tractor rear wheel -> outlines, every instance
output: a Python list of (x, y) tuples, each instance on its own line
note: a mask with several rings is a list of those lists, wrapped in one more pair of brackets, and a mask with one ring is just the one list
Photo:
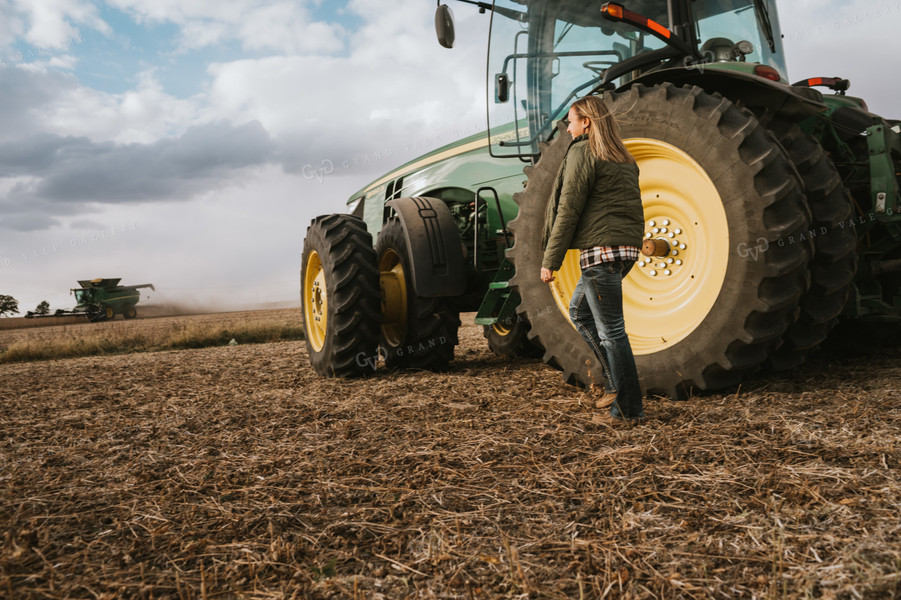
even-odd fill
[[(661, 253), (638, 261), (623, 284), (625, 320), (644, 391), (683, 398), (693, 390), (714, 389), (734, 384), (756, 369), (781, 342), (781, 336), (797, 317), (799, 300), (808, 287), (807, 265), (812, 251), (809, 243), (778, 243), (807, 230), (809, 219), (800, 181), (788, 156), (756, 118), (719, 95), (709, 95), (699, 88), (664, 84), (652, 87), (636, 85), (621, 93), (605, 94), (628, 148), (639, 164), (647, 237), (660, 241)], [(541, 239), (544, 212), (556, 173), (571, 141), (561, 126), (554, 141), (544, 146), (538, 165), (526, 168), (528, 187), (515, 197), (520, 214), (510, 224), (517, 240), (507, 255), (517, 268), (511, 283), (523, 300), (518, 310), (532, 322), (531, 338), (545, 348), (544, 361), (564, 371), (565, 381), (588, 386), (603, 369), (568, 319), (568, 303), (580, 275), (577, 250), (570, 251), (553, 284), (545, 286), (538, 277), (542, 258)]]
[(844, 307), (857, 269), (856, 238), (854, 229), (844, 226), (852, 216), (852, 202), (837, 170), (821, 146), (794, 123), (773, 119), (766, 124), (791, 158), (803, 181), (806, 197), (812, 220), (809, 230), (801, 233), (801, 240), (779, 240), (783, 243), (813, 242), (814, 254), (809, 264), (811, 286), (801, 299), (799, 319), (784, 333), (782, 346), (768, 357), (767, 366), (775, 370), (784, 370), (800, 365), (825, 339), (837, 321)]
[(335, 214), (315, 218), (307, 230), (302, 256), (301, 287), (305, 341), (311, 364), (318, 374), (329, 377), (351, 377), (363, 375), (374, 370), (377, 359), (378, 334), (381, 317), (379, 313), (379, 285), (372, 239), (362, 219), (344, 214)]
[(129, 306), (124, 309), (122, 314), (125, 319), (133, 319), (137, 317), (137, 312), (135, 306)]
[(381, 354), (389, 368), (414, 368), (430, 370), (445, 370), (454, 356), (454, 349), (458, 342), (458, 330), (460, 323), (458, 312), (450, 307), (448, 298), (428, 298), (417, 295), (413, 286), (411, 261), (404, 229), (400, 220), (395, 217), (385, 223), (377, 239), (376, 251), (382, 298)]

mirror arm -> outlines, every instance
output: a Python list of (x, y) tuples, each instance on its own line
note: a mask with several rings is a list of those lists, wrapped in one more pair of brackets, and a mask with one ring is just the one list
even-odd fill
[(527, 15), (526, 13), (500, 7), (493, 6), (491, 3), (482, 2), (471, 0), (457, 0), (461, 2), (477, 6), (480, 13), (484, 13), (487, 11), (491, 11), (514, 20), (521, 22), (527, 22)]

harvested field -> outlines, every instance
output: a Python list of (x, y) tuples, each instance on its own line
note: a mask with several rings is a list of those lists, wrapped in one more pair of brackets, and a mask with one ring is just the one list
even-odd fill
[(145, 322), (123, 319), (93, 323), (82, 320), (76, 324), (64, 325), (49, 324), (39, 329), (29, 328), (0, 331), (0, 363), (117, 354), (132, 352), (194, 348), (225, 345), (234, 339), (236, 343), (284, 341), (303, 339), (302, 322), (299, 309), (252, 311), (156, 318)]
[(39, 328), (51, 326), (78, 324), (82, 323), (87, 320), (82, 317), (78, 317), (68, 316), (66, 317), (47, 317), (41, 318), (9, 317), (0, 319), (0, 331), (16, 329), (24, 329)]
[(541, 363), (492, 357), (469, 315), (452, 371), (441, 374), (379, 371), (373, 378), (352, 381), (319, 379), (309, 367), (301, 341), (0, 365), (0, 594), (13, 598), (770, 598), (901, 598), (901, 367), (897, 350), (867, 359), (817, 360), (793, 374), (682, 402), (649, 400), (647, 424), (621, 431), (591, 424), (591, 396), (561, 383), (558, 373)]
[(0, 328), (0, 349), (21, 341), (50, 342), (61, 338), (84, 337), (101, 332), (113, 337), (126, 333), (138, 332), (153, 335), (158, 335), (174, 330), (183, 330), (194, 325), (199, 327), (225, 324), (236, 326), (250, 324), (277, 322), (284, 323), (303, 323), (300, 309), (276, 309), (261, 311), (239, 311), (223, 313), (181, 315), (140, 316), (133, 320), (126, 320), (118, 315), (114, 320), (93, 323), (77, 318), (71, 321), (67, 318), (59, 319), (1, 319), (0, 323), (20, 323), (14, 327)]

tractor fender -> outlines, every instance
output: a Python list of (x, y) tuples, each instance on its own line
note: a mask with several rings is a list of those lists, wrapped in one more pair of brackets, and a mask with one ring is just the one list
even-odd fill
[(813, 88), (802, 86), (795, 86), (773, 81), (744, 72), (699, 66), (669, 68), (643, 75), (628, 83), (624, 88), (640, 83), (650, 86), (661, 83), (671, 83), (678, 86), (698, 86), (709, 94), (719, 94), (750, 109), (756, 113), (770, 112), (796, 122), (826, 111), (828, 108), (822, 100), (822, 94)]
[(412, 265), (411, 271), (413, 286), (417, 295), (424, 297), (436, 297), (459, 296), (466, 291), (466, 277), (462, 244), (453, 218), (447, 205), (439, 199), (424, 197), (408, 197), (388, 201), (386, 205), (395, 211), (402, 224), (410, 255), (408, 264)]

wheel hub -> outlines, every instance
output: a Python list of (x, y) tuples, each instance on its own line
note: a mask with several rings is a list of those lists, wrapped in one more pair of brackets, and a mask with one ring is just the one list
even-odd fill
[(641, 251), (642, 255), (635, 265), (650, 277), (668, 277), (677, 276), (684, 268), (688, 268), (687, 263), (690, 257), (683, 228), (678, 225), (674, 219), (664, 217), (660, 219), (651, 219), (646, 222), (646, 230), (645, 239)]

